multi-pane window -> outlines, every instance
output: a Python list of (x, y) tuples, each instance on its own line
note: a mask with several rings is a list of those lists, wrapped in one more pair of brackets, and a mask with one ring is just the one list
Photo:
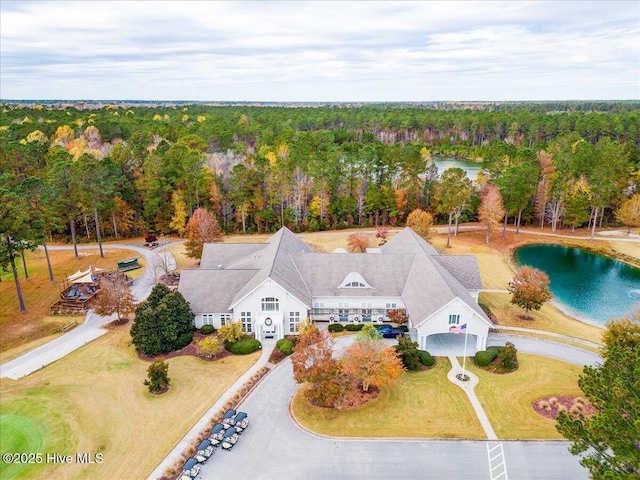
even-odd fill
[(387, 303), (386, 306), (387, 309), (393, 309), (397, 308), (397, 304), (395, 303)]
[(202, 324), (205, 325), (213, 325), (213, 321), (214, 315), (212, 314), (202, 314)]
[(458, 314), (450, 314), (449, 317), (449, 324), (452, 325), (458, 325), (460, 322), (460, 315)]
[(371, 316), (372, 312), (372, 303), (362, 303), (362, 307), (361, 312), (363, 316)]
[(231, 323), (231, 314), (225, 313), (221, 314), (220, 315), (220, 323), (222, 327)]
[(244, 333), (251, 333), (252, 329), (251, 312), (241, 312), (241, 320), (243, 328)]
[(279, 299), (274, 297), (266, 297), (261, 299), (261, 310), (264, 311), (278, 311), (279, 309)]
[(292, 333), (297, 333), (300, 322), (300, 312), (289, 312), (289, 332)]

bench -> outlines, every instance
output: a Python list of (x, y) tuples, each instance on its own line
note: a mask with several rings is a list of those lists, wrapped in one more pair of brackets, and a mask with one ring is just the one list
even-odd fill
[(124, 272), (136, 269), (141, 268), (141, 266), (138, 262), (138, 258), (132, 258), (130, 259), (122, 260), (117, 262), (118, 271), (120, 272)]
[(77, 321), (73, 321), (61, 327), (60, 327), (59, 331), (63, 333), (73, 328), (77, 325)]

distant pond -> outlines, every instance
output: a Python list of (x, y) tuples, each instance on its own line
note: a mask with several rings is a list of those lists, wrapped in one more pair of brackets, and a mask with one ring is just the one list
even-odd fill
[(611, 318), (620, 318), (640, 306), (640, 269), (606, 257), (575, 248), (556, 245), (531, 245), (518, 248), (515, 252), (515, 259), (521, 265), (529, 265), (547, 273), (550, 279), (550, 289), (555, 299), (573, 316), (602, 325)]
[(452, 158), (438, 157), (433, 156), (433, 159), (435, 164), (438, 169), (438, 175), (441, 175), (446, 169), (455, 167), (463, 169), (466, 173), (468, 178), (474, 182), (481, 167), (481, 162), (464, 161)]

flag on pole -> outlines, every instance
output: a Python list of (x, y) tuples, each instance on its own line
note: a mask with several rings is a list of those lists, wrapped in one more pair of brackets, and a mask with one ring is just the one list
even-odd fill
[(449, 329), (449, 333), (457, 334), (466, 333), (467, 328), (467, 324), (466, 323), (461, 326), (453, 326)]

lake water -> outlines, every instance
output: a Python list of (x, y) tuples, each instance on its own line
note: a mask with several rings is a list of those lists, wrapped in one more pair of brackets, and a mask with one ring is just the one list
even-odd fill
[(481, 167), (481, 162), (476, 162), (464, 161), (456, 159), (451, 158), (437, 157), (433, 157), (434, 162), (438, 169), (438, 174), (441, 175), (446, 169), (455, 167), (463, 169), (466, 173), (468, 178), (474, 182)]
[(555, 245), (530, 245), (516, 249), (515, 258), (520, 265), (529, 265), (546, 272), (550, 279), (550, 289), (555, 298), (572, 316), (592, 321), (601, 325), (611, 318), (621, 318), (640, 306), (640, 269), (625, 264), (605, 257), (574, 248)]

